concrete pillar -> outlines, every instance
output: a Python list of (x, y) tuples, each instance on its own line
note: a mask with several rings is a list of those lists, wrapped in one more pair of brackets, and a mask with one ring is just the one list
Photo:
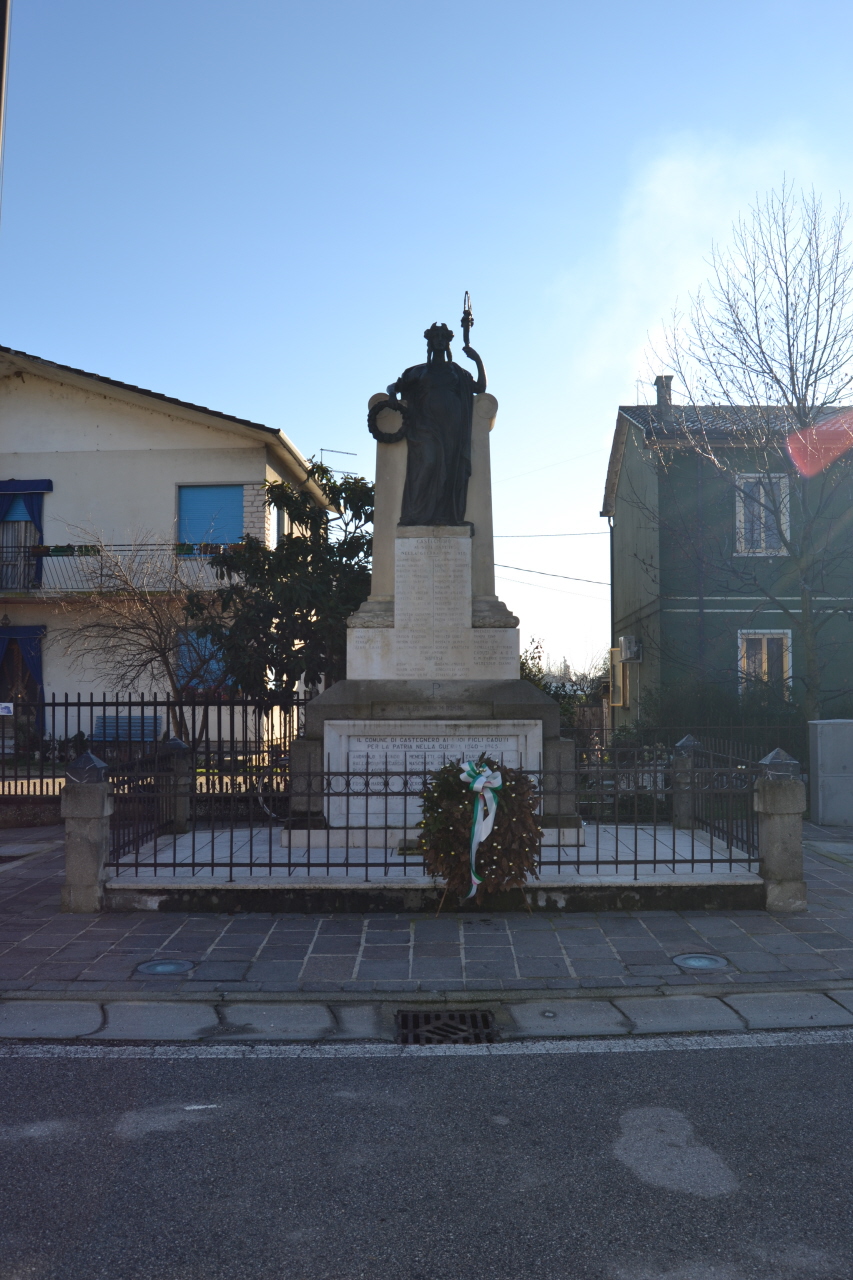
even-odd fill
[[(371, 588), (369, 602), (374, 605), (392, 603), (391, 616), (393, 611), (395, 572), (395, 536), (400, 517), (407, 462), (407, 443), (405, 439), (393, 444), (377, 443), (376, 452), (375, 502)], [(378, 414), (377, 425), (380, 430), (390, 433), (400, 429), (400, 416), (390, 411)], [(368, 408), (388, 397), (386, 393), (377, 393), (369, 398)]]
[(289, 749), (290, 817), (302, 822), (322, 818), (324, 813), (323, 774), (324, 764), (322, 739), (299, 737), (291, 742)]
[(567, 828), (581, 826), (576, 813), (575, 743), (572, 739), (546, 738), (544, 742), (544, 754), (541, 786), (542, 802), (542, 826), (547, 827)]
[(474, 600), (496, 601), (494, 565), (492, 500), (490, 466), (490, 433), (494, 426), (498, 408), (497, 398), (487, 392), (474, 397), (472, 421), (472, 474), (469, 482), (465, 518), (475, 526), (472, 547), (472, 593)]
[(61, 813), (65, 823), (65, 856), (66, 880), (61, 892), (61, 908), (64, 912), (81, 913), (93, 913), (102, 910), (103, 885), (110, 844), (110, 818), (114, 810), (113, 785), (106, 781), (82, 782), (67, 778), (61, 797)]
[(806, 807), (805, 786), (800, 779), (792, 777), (769, 777), (756, 779), (753, 808), (759, 816), (758, 839), (761, 877), (765, 880), (767, 895), (766, 906), (769, 911), (802, 911), (806, 909), (806, 887), (803, 877), (802, 816)]
[(672, 804), (673, 828), (679, 830), (693, 830), (695, 824), (694, 805), (695, 776), (694, 771), (694, 750), (702, 745), (693, 735), (688, 735), (676, 744), (674, 751), (672, 781)]
[(171, 821), (172, 831), (176, 834), (183, 834), (189, 830), (191, 811), (191, 749), (179, 739), (173, 736), (160, 749), (160, 755), (165, 757), (165, 766), (172, 772)]

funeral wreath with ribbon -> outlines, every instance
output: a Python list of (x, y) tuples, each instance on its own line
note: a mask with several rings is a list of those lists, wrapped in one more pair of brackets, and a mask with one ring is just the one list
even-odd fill
[(535, 782), (522, 770), (510, 768), (482, 756), (476, 761), (455, 761), (430, 774), (423, 796), (423, 814), (419, 844), (428, 873), (445, 881), (448, 891), (459, 895), (460, 900), (482, 902), (484, 896), (501, 890), (522, 889), (529, 878), (537, 878), (536, 861), (542, 834), (537, 815), (538, 794)]

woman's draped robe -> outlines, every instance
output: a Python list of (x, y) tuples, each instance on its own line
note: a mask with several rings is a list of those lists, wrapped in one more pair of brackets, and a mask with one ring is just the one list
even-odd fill
[(475, 382), (470, 373), (451, 362), (433, 360), (407, 369), (397, 383), (398, 393), (408, 406), (406, 438), (408, 442), (407, 467), (400, 522), (404, 525), (460, 525), (464, 523), (468, 482), (471, 472), (471, 433)]

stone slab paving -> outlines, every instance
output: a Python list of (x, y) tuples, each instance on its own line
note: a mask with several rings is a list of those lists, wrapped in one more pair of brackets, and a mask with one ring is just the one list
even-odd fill
[(220, 1025), (215, 1006), (211, 1004), (184, 1002), (126, 1002), (116, 1001), (104, 1004), (105, 1020), (103, 1027), (86, 1038), (95, 1039), (175, 1040), (206, 1039), (218, 1031)]
[(704, 996), (677, 996), (666, 998), (658, 996), (633, 996), (615, 1000), (611, 1002), (631, 1021), (635, 1034), (667, 1033), (690, 1031), (735, 1031), (744, 1029), (744, 1021), (736, 1012), (720, 999)]
[(744, 1018), (750, 1029), (784, 1029), (792, 1026), (805, 1027), (853, 1026), (853, 1013), (829, 996), (816, 992), (777, 993), (769, 992), (726, 997), (726, 1003)]
[[(805, 844), (810, 909), (801, 915), (771, 915), (763, 911), (539, 913), (346, 916), (134, 912), (87, 916), (62, 914), (58, 906), (64, 866), (61, 853), (47, 850), (0, 865), (0, 994), (124, 998), (233, 996), (242, 992), (251, 997), (348, 994), (515, 992), (638, 995), (655, 991), (726, 990), (782, 989), (853, 984), (853, 838), (813, 827)], [(678, 953), (700, 951), (723, 956), (726, 968), (701, 976), (683, 970), (672, 961)], [(57, 838), (53, 829), (35, 828), (24, 831), (0, 831), (0, 852)], [(140, 974), (137, 965), (152, 958), (188, 960), (193, 965), (189, 973), (165, 978)]]
[(0, 1002), (0, 1038), (73, 1038), (89, 1035), (98, 1031), (104, 1020), (103, 1010), (98, 1002), (80, 1001), (26, 1001)]
[[(395, 1009), (406, 1000), (398, 997), (384, 1001), (346, 1004), (296, 1001), (271, 1003), (184, 1000), (88, 1001), (67, 1000), (0, 999), (0, 1042), (31, 1040), (90, 1042), (260, 1041), (264, 1042), (391, 1041), (395, 1038)], [(836, 1028), (853, 1029), (853, 1014), (837, 998), (838, 993), (771, 992), (728, 997), (663, 995), (606, 999), (583, 997), (520, 1001), (490, 996), (482, 1002), (494, 1015), (498, 1039), (553, 1039), (794, 1030)], [(844, 994), (853, 1001), (853, 988)]]

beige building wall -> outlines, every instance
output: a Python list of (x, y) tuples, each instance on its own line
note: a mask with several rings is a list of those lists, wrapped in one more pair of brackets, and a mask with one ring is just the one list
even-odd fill
[[(244, 531), (272, 546), (277, 518), (264, 502), (264, 482), (299, 478), (298, 461), (291, 471), (281, 437), (260, 428), (204, 417), (205, 411), (182, 407), (141, 394), (113, 394), (93, 381), (90, 386), (43, 377), (28, 370), (0, 378), (0, 479), (50, 479), (54, 489), (43, 497), (44, 541), (48, 544), (84, 543), (90, 538), (120, 546), (137, 542), (172, 543), (177, 540), (178, 496), (181, 485), (242, 484)], [(0, 587), (0, 614), (5, 626), (46, 626), (42, 649), (46, 697), (107, 692), (104, 679), (76, 663), (56, 637), (81, 616), (78, 605), (69, 613), (46, 593), (11, 591)], [(285, 441), (297, 460), (301, 456)]]

